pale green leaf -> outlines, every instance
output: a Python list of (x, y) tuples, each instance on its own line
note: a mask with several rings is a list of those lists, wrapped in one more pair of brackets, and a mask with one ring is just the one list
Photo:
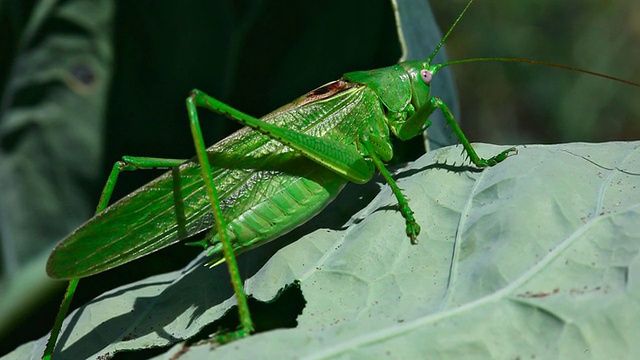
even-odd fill
[[(396, 201), (385, 184), (375, 197), (341, 227), (326, 221), (326, 213), (347, 205), (376, 187), (350, 186), (324, 213), (303, 227), (308, 234), (293, 233), (281, 240), (290, 243), (265, 262), (244, 269), (260, 269), (246, 280), (247, 293), (268, 302), (285, 286), (299, 280), (306, 305), (296, 328), (267, 331), (214, 349), (209, 344), (182, 349), (180, 344), (159, 358), (167, 358), (181, 350), (183, 358), (328, 358), (332, 357), (457, 358), (629, 358), (640, 351), (636, 338), (640, 322), (640, 142), (597, 144), (532, 145), (518, 148), (519, 154), (483, 172), (462, 164), (459, 146), (436, 150), (397, 172), (398, 183), (404, 190), (423, 230), (416, 246), (404, 234), (404, 221), (395, 209)], [(234, 303), (224, 265), (211, 270), (200, 265), (207, 259), (198, 259), (182, 272), (168, 273), (110, 291), (70, 316), (73, 331), (64, 330), (58, 359), (94, 357), (126, 349), (142, 349), (179, 342), (220, 317)], [(11, 356), (40, 355), (44, 341), (26, 345)], [(480, 144), (476, 147), (481, 156), (491, 156), (506, 147)], [(260, 248), (240, 257), (245, 261), (258, 252)]]

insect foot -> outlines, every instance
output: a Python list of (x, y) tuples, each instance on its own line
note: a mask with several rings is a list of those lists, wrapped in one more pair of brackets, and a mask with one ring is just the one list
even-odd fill
[(241, 328), (237, 330), (232, 332), (226, 332), (221, 334), (217, 336), (216, 340), (219, 344), (223, 345), (243, 338), (249, 336), (252, 331), (248, 331), (243, 328)]
[(419, 234), (421, 229), (419, 225), (414, 221), (407, 221), (406, 232), (407, 236), (411, 239), (411, 243), (414, 245), (418, 244), (418, 240), (417, 238)]
[(503, 161), (511, 155), (517, 155), (518, 151), (515, 147), (511, 147), (495, 156), (487, 159), (479, 158), (477, 160), (473, 161), (476, 166), (481, 168), (493, 166)]

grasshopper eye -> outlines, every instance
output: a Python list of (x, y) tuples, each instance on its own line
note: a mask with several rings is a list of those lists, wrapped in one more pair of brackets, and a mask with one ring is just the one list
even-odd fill
[(432, 74), (429, 70), (425, 69), (424, 69), (420, 71), (420, 75), (422, 79), (425, 84), (430, 84), (432, 79)]

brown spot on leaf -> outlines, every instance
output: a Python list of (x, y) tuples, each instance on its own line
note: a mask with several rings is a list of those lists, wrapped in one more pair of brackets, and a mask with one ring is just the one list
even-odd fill
[(533, 298), (540, 298), (549, 296), (549, 293), (544, 292), (541, 292), (537, 293), (532, 293), (531, 296)]
[(542, 292), (537, 292), (533, 293), (528, 291), (524, 293), (517, 294), (517, 297), (522, 298), (542, 298), (555, 294), (559, 293), (559, 289), (555, 288), (552, 293), (546, 292), (540, 291)]

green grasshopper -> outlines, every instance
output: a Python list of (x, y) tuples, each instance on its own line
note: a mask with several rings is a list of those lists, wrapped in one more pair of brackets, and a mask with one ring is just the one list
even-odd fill
[[(517, 152), (513, 147), (488, 158), (480, 157), (466, 138), (446, 104), (430, 94), (430, 82), (440, 69), (453, 64), (482, 61), (513, 61), (556, 66), (603, 76), (579, 69), (524, 59), (498, 58), (476, 58), (431, 65), (432, 60), (474, 0), (470, 0), (433, 52), (425, 61), (409, 61), (381, 69), (346, 73), (340, 79), (324, 85), (259, 119), (241, 112), (198, 90), (193, 90), (185, 101), (197, 156), (191, 160), (126, 157), (115, 164), (106, 184), (94, 217), (59, 243), (50, 256), (47, 266), (48, 275), (57, 279), (72, 279), (45, 352), (45, 359), (51, 356), (60, 327), (79, 279), (108, 270), (212, 228), (212, 232), (197, 244), (209, 250), (210, 266), (226, 261), (238, 304), (240, 328), (226, 336), (225, 340), (243, 337), (254, 331), (253, 325), (235, 255), (268, 242), (309, 220), (327, 205), (349, 181), (361, 184), (370, 181), (376, 170), (381, 173), (397, 198), (398, 208), (406, 223), (406, 234), (413, 244), (417, 243), (420, 229), (407, 200), (384, 164), (393, 158), (391, 136), (407, 140), (422, 134), (430, 125), (429, 116), (439, 109), (473, 164), (479, 168), (494, 166)], [(197, 108), (205, 108), (239, 122), (246, 127), (206, 149), (198, 119)], [(120, 172), (149, 168), (168, 168), (172, 170), (108, 207), (109, 200)], [(604, 76), (619, 81), (630, 83), (620, 79)]]

